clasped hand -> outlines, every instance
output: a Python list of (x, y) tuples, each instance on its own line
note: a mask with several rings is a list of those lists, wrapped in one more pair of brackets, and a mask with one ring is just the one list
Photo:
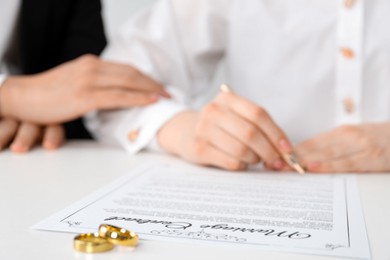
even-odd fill
[(29, 151), (37, 142), (41, 141), (42, 147), (48, 150), (52, 150), (58, 148), (63, 142), (65, 138), (64, 128), (60, 125), (55, 125), (41, 126), (34, 124), (25, 122), (21, 123), (13, 119), (5, 118), (0, 121), (0, 151), (3, 149), (11, 142), (10, 148), (12, 152), (23, 153)]
[(307, 169), (312, 172), (354, 172), (358, 173), (367, 172), (390, 172), (390, 123), (386, 123), (355, 125), (344, 125), (332, 130), (300, 143), (296, 147), (296, 152)]
[(160, 96), (169, 97), (169, 94), (164, 91), (163, 86), (140, 72), (131, 66), (103, 61), (92, 55), (85, 55), (79, 58), (61, 65), (45, 72), (28, 76), (9, 76), (0, 89), (0, 150), (7, 146), (11, 141), (11, 149), (16, 152), (26, 152), (39, 140), (43, 137), (43, 147), (53, 149), (59, 146), (64, 139), (64, 132), (61, 123), (75, 119), (91, 111), (102, 109), (114, 109), (151, 104), (157, 101)]

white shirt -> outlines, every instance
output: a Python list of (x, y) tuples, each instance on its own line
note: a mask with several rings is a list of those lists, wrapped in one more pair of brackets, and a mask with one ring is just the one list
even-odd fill
[[(88, 119), (89, 128), (98, 139), (118, 143), (132, 154), (149, 145), (159, 128), (180, 111), (193, 107), (209, 88), (218, 88), (211, 85), (213, 75), (219, 63), (224, 61), (226, 69), (226, 82), (239, 94), (265, 108), (279, 125), (295, 143), (342, 124), (358, 124), (364, 122), (390, 121), (390, 11), (390, 1), (380, 0), (191, 0), (161, 0), (152, 7), (129, 20), (121, 30), (117, 38), (109, 45), (104, 54), (105, 59), (131, 64), (167, 86), (169, 90), (176, 92), (174, 100), (163, 100), (148, 107), (101, 113)], [(138, 137), (134, 139), (134, 131), (138, 131)], [(129, 131), (132, 138), (128, 138)]]
[(20, 0), (0, 0), (0, 31), (0, 88), (6, 77), (6, 73), (8, 73), (7, 64), (5, 64), (4, 57), (5, 53), (9, 47), (10, 42), (13, 31), (14, 33), (15, 25), (17, 20), (21, 2)]

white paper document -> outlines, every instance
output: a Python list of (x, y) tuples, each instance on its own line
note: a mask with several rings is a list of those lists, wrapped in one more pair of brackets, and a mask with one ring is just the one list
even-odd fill
[(182, 164), (148, 164), (131, 171), (128, 175), (36, 225), (34, 229), (83, 233), (96, 231), (100, 224), (106, 223), (126, 228), (138, 233), (141, 239), (181, 241), (192, 243), (220, 243), (255, 246), (267, 250), (273, 250), (364, 259), (370, 259), (369, 246), (355, 177), (344, 175), (309, 175), (301, 176), (295, 173), (274, 173), (256, 172), (234, 173)]

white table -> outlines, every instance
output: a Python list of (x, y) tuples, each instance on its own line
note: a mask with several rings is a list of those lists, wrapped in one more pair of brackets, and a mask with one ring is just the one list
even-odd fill
[[(31, 226), (114, 180), (136, 165), (151, 160), (174, 160), (161, 155), (143, 154), (131, 157), (119, 148), (106, 146), (92, 142), (72, 142), (57, 151), (49, 152), (38, 148), (30, 153), (22, 155), (13, 154), (7, 151), (0, 154), (0, 260), (20, 260), (37, 259), (41, 260), (84, 259), (88, 260), (99, 259), (140, 259), (144, 260), (151, 259), (166, 260), (179, 259), (240, 259), (290, 259), (308, 260), (317, 259), (336, 259), (336, 258), (291, 254), (263, 251), (254, 247), (244, 247), (210, 246), (147, 241), (142, 240), (135, 250), (117, 248), (112, 252), (97, 254), (86, 254), (76, 253), (72, 247), (74, 234), (49, 232), (30, 230)], [(358, 176), (359, 187), (361, 195), (373, 259), (384, 260), (390, 260), (390, 174), (367, 174)]]

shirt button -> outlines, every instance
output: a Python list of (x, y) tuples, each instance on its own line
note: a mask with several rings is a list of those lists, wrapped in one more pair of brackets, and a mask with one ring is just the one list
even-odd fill
[(352, 99), (350, 98), (346, 98), (341, 102), (343, 102), (343, 106), (346, 113), (351, 114), (355, 112), (355, 105)]
[(129, 132), (128, 131), (127, 137), (129, 141), (133, 142), (138, 138), (139, 134), (139, 129), (135, 129), (137, 130), (133, 130)]
[(354, 56), (354, 54), (352, 50), (348, 48), (344, 47), (343, 46), (340, 50), (341, 53), (344, 58), (348, 59), (352, 59)]
[(351, 8), (355, 2), (355, 0), (344, 0), (344, 6), (347, 8)]

